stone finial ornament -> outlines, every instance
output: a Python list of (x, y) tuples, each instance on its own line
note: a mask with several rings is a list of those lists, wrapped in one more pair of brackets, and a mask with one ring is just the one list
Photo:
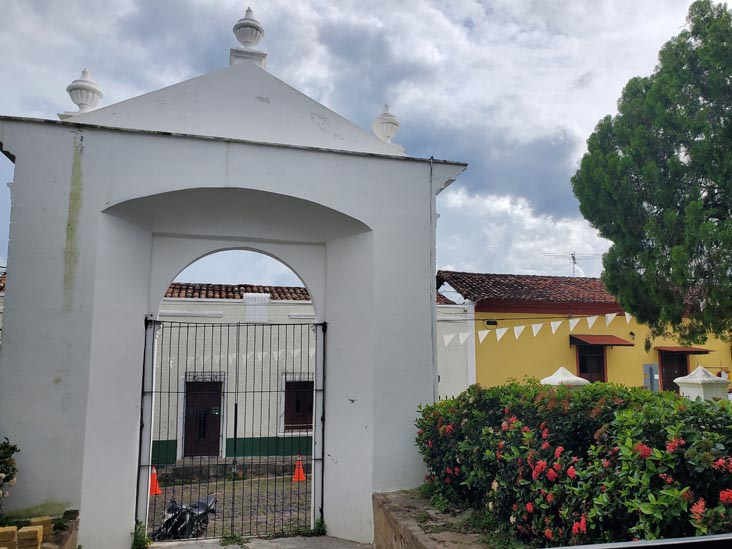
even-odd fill
[(252, 9), (248, 7), (245, 14), (245, 17), (237, 21), (233, 28), (233, 31), (238, 41), (247, 49), (252, 49), (260, 42), (264, 35), (264, 30), (260, 23), (254, 18)]
[(374, 133), (378, 138), (387, 143), (391, 143), (393, 138), (398, 132), (400, 127), (400, 123), (394, 115), (390, 113), (388, 104), (384, 104), (382, 112), (372, 123), (372, 129)]
[(80, 109), (75, 113), (64, 113), (70, 115), (81, 114), (93, 110), (98, 104), (104, 95), (95, 82), (92, 81), (88, 69), (84, 68), (80, 78), (73, 81), (66, 89), (72, 101)]

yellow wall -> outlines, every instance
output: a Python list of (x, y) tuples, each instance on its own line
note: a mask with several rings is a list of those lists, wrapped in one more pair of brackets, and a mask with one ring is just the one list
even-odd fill
[[(549, 376), (562, 366), (577, 375), (576, 350), (574, 345), (569, 345), (570, 332), (567, 318), (556, 314), (514, 313), (481, 313), (476, 313), (476, 378), (478, 383), (484, 386), (502, 385), (510, 378), (520, 380), (527, 376), (540, 379)], [(571, 334), (614, 335), (634, 343), (634, 347), (606, 347), (607, 381), (616, 382), (631, 386), (643, 386), (643, 364), (659, 364), (658, 352), (652, 347), (659, 346), (681, 346), (677, 341), (660, 338), (653, 341), (650, 352), (645, 353), (644, 344), (648, 329), (633, 319), (628, 324), (623, 313), (616, 316), (607, 327), (604, 314), (600, 314), (590, 330), (583, 314)], [(711, 350), (710, 354), (689, 356), (690, 372), (700, 364), (715, 374), (722, 368), (729, 372), (732, 367), (732, 355), (729, 344), (715, 338), (709, 338), (705, 344), (695, 346)], [(509, 328), (501, 339), (497, 342), (496, 327), (484, 325), (483, 319), (499, 319), (497, 328)], [(513, 326), (526, 326), (517, 341), (514, 334)], [(556, 333), (552, 334), (550, 322), (563, 320)], [(535, 338), (532, 331), (532, 324), (544, 324)], [(480, 330), (491, 330), (481, 344), (479, 337)], [(631, 331), (635, 333), (635, 339), (630, 336)]]

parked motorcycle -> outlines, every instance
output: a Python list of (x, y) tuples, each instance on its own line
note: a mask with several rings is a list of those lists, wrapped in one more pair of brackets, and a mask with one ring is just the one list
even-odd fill
[(162, 525), (152, 533), (151, 538), (154, 541), (177, 539), (186, 539), (203, 535), (207, 528), (209, 521), (209, 516), (217, 514), (215, 507), (217, 500), (216, 494), (207, 496), (205, 500), (200, 501), (189, 506), (185, 504), (179, 505), (174, 498), (170, 500), (164, 511)]

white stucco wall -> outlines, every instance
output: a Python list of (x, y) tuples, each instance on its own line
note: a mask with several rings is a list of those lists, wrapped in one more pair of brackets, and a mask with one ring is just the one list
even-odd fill
[(467, 304), (459, 305), (437, 305), (437, 358), (439, 379), (438, 384), (438, 393), (440, 400), (456, 396), (463, 391), (471, 384), (470, 375), (470, 360), (474, 353), (475, 347), (474, 332), (471, 328), (473, 321), (471, 317), (471, 307)]
[[(325, 519), (333, 535), (364, 541), (372, 539), (371, 492), (417, 485), (424, 473), (411, 434), (418, 404), (432, 400), (433, 386), (434, 208), (434, 192), (465, 169), (462, 165), (183, 136), (101, 129), (72, 123), (52, 123), (0, 118), (0, 144), (17, 159), (13, 190), (5, 315), (6, 327), (0, 352), (0, 429), (20, 445), (19, 466), (33, 482), (19, 484), (6, 505), (15, 508), (53, 501), (81, 507), (83, 546), (127, 549), (133, 522), (137, 468), (144, 316), (156, 313), (165, 288), (179, 271), (203, 255), (224, 249), (255, 249), (279, 258), (299, 275), (312, 294), (317, 320), (328, 322), (325, 451)], [(378, 308), (375, 303), (394, 303), (394, 308)]]

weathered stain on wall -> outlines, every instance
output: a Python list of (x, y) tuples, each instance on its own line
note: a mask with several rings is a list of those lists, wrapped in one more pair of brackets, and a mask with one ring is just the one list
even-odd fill
[(79, 256), (78, 245), (78, 228), (80, 211), (82, 203), (83, 183), (82, 163), (83, 143), (83, 135), (74, 139), (74, 146), (68, 209), (64, 255), (64, 310), (69, 311), (73, 304), (73, 293)]

